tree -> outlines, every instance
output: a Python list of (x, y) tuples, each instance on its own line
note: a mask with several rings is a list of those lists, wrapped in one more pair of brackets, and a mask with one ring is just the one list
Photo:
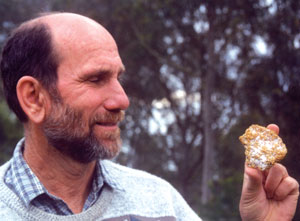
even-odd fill
[[(2, 39), (6, 38), (8, 30), (40, 9), (48, 10), (77, 12), (91, 17), (103, 24), (115, 37), (127, 71), (124, 81), (125, 88), (131, 99), (131, 105), (123, 125), (124, 148), (117, 160), (122, 163), (149, 171), (165, 178), (178, 188), (192, 207), (208, 220), (239, 220), (238, 204), (242, 178), (244, 158), (243, 150), (238, 138), (251, 123), (258, 123), (264, 125), (273, 122), (280, 126), (282, 139), (287, 143), (289, 153), (283, 162), (293, 176), (299, 179), (299, 152), (298, 148), (299, 118), (300, 78), (299, 73), (300, 21), (299, 2), (291, 0), (276, 0), (270, 1), (256, 0), (234, 1), (202, 1), (190, 0), (184, 1), (172, 0), (156, 1), (134, 0), (92, 0), (88, 2), (80, 0), (68, 1), (41, 1), (25, 0), (23, 1), (0, 1), (2, 27), (1, 32)], [(1, 132), (12, 130), (3, 127), (9, 123), (16, 125), (6, 110), (0, 106), (7, 123), (0, 124)], [(7, 141), (9, 132), (0, 134)]]

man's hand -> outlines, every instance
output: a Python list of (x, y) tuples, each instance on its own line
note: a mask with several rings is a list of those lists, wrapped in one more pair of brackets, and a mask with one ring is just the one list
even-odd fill
[[(281, 220), (285, 221), (292, 220), (295, 212), (299, 193), (299, 185), (297, 181), (288, 175), (286, 168), (280, 164), (276, 164), (268, 171), (262, 172), (256, 169), (251, 168), (245, 165), (244, 179), (242, 193), (240, 203), (240, 213), (243, 221), (249, 221), (247, 220), (255, 221)], [(272, 124), (267, 127), (279, 134), (279, 129), (276, 125)]]

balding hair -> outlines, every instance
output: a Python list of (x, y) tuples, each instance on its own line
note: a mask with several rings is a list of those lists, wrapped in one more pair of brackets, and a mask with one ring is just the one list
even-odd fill
[(58, 57), (54, 50), (52, 40), (50, 27), (45, 22), (41, 22), (41, 17), (23, 23), (13, 31), (11, 35), (7, 40), (3, 48), (0, 66), (4, 93), (5, 97), (10, 108), (16, 115), (21, 122), (26, 122), (28, 119), (21, 107), (17, 97), (16, 87), (19, 79), (25, 76), (31, 76), (38, 80), (44, 88), (51, 92), (48, 94), (57, 96), (56, 84), (57, 80)]

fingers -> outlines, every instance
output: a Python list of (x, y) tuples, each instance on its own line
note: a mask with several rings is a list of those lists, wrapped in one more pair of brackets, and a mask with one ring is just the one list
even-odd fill
[(295, 179), (291, 177), (288, 177), (283, 180), (282, 181), (276, 190), (274, 194), (274, 199), (280, 201), (285, 199), (290, 195), (297, 195), (298, 197), (299, 191), (299, 185)]
[(266, 127), (269, 129), (273, 131), (278, 135), (279, 133), (279, 127), (275, 124), (270, 124)]
[(280, 164), (275, 164), (269, 171), (267, 175), (266, 181), (264, 187), (268, 198), (270, 199), (272, 198), (276, 200), (283, 200), (289, 195), (298, 195), (299, 190), (299, 185), (297, 181), (288, 175), (288, 173), (285, 167)]
[(285, 167), (280, 164), (275, 164), (268, 172), (265, 184), (265, 188), (267, 195), (268, 198), (273, 198), (275, 190), (276, 190), (282, 181), (283, 180), (288, 177), (288, 173)]

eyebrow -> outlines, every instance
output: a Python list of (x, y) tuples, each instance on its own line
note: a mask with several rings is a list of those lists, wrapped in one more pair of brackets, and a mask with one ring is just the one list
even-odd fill
[[(85, 80), (90, 78), (100, 76), (111, 75), (114, 73), (108, 68), (100, 68), (99, 70), (95, 70), (85, 74), (85, 75), (80, 78), (83, 80)], [(121, 66), (118, 71), (117, 74), (118, 77), (122, 75), (125, 71), (125, 67), (123, 66)]]

